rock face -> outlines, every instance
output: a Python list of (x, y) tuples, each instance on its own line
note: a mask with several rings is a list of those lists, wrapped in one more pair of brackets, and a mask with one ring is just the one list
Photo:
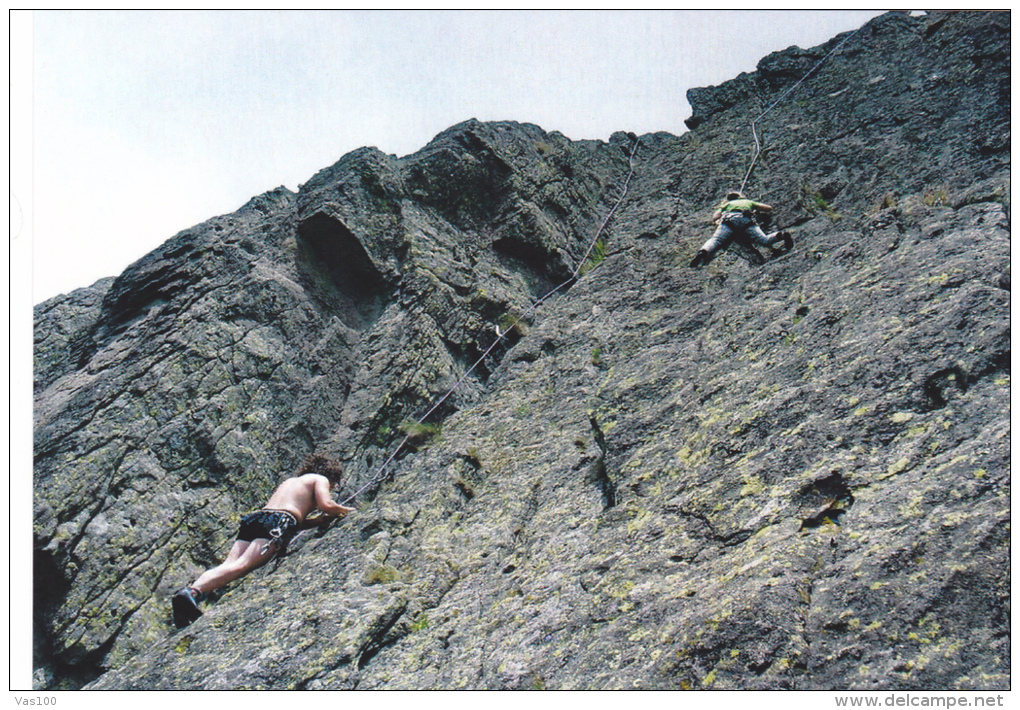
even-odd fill
[[(776, 205), (775, 222), (793, 233), (795, 249), (756, 268), (728, 252), (700, 271), (685, 266), (708, 235), (714, 204), (745, 175), (753, 146), (749, 124), (847, 36), (811, 50), (790, 48), (723, 86), (690, 91), (692, 131), (580, 143), (526, 124), (464, 122), (401, 160), (369, 148), (350, 154), (293, 193), (282, 188), (176, 236), (119, 276), (36, 307), (35, 504), (35, 682), (38, 688), (753, 688), (876, 689), (1009, 688), (1010, 62), (1008, 13), (890, 14), (863, 27), (757, 124), (764, 149), (746, 185), (749, 196)], [(341, 459), (360, 510), (327, 530), (298, 536), (286, 557), (229, 586), (198, 622), (179, 632), (169, 622), (169, 594), (226, 554), (240, 519), (313, 450)], [(461, 384), (422, 426), (415, 421), (459, 380)]]

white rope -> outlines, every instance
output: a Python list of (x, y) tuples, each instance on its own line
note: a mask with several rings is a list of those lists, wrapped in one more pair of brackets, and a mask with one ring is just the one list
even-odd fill
[(798, 81), (789, 88), (775, 101), (751, 122), (751, 128), (755, 146), (754, 156), (741, 184), (739, 192), (743, 193), (747, 182), (761, 151), (761, 147), (756, 128), (757, 123), (770, 112), (790, 94), (806, 81), (808, 77), (816, 71), (827, 59), (838, 51), (864, 27), (860, 27), (846, 37), (833, 49), (824, 56)]
[[(627, 196), (634, 171), (634, 166), (639, 140), (635, 137), (628, 160), (629, 169), (620, 196), (609, 211), (597, 230), (585, 253), (567, 279), (533, 303), (523, 312), (514, 318), (514, 322), (501, 331), (497, 325), (496, 330), (497, 337), (474, 363), (466, 370), (452, 387), (427, 410), (416, 422), (416, 426), (421, 426), (447, 399), (453, 395), (469, 376), (488, 356), (495, 348), (515, 327), (536, 310), (543, 303), (566, 286), (579, 278), (581, 271), (595, 247), (604, 230)], [(406, 444), (414, 437), (413, 429), (400, 442), (378, 468), (373, 476), (360, 488), (344, 500), (340, 505), (346, 505), (381, 479), (386, 470)]]

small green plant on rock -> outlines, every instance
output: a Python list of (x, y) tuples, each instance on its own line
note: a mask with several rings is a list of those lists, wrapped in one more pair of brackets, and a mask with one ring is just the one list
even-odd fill
[(893, 193), (889, 192), (884, 194), (879, 203), (876, 211), (881, 211), (887, 209), (895, 208), (899, 203), (898, 197)]
[(604, 238), (599, 237), (593, 246), (587, 260), (580, 270), (580, 274), (583, 275), (591, 271), (603, 262), (607, 255), (607, 246)]
[(427, 424), (419, 422), (405, 421), (398, 427), (400, 432), (408, 438), (408, 444), (416, 447), (420, 447), (433, 441), (441, 433), (441, 426), (438, 424)]
[(429, 627), (429, 619), (426, 613), (422, 611), (412, 623), (409, 630), (413, 633), (422, 631)]
[(500, 316), (497, 320), (497, 325), (501, 333), (508, 335), (512, 334), (517, 337), (523, 337), (526, 333), (526, 325), (521, 318), (513, 313), (508, 312)]
[(364, 579), (365, 583), (369, 585), (376, 584), (390, 584), (402, 580), (402, 575), (396, 568), (391, 565), (382, 564), (375, 567), (368, 571)]
[(949, 204), (949, 195), (945, 188), (937, 188), (927, 191), (922, 197), (922, 202), (929, 207), (940, 206), (945, 206)]
[(815, 190), (805, 184), (801, 189), (801, 196), (800, 205), (809, 215), (814, 216), (822, 214), (828, 217), (831, 221), (835, 222), (841, 219), (841, 215), (832, 208), (828, 203), (821, 190)]

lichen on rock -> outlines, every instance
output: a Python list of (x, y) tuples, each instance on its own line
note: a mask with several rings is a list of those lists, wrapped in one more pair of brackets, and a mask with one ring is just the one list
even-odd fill
[[(576, 142), (529, 124), (464, 122), (404, 159), (359, 150), (312, 177), (296, 194), (280, 188), (174, 237), (119, 276), (36, 306), (34, 583), (37, 688), (144, 689), (542, 688), (547, 689), (994, 689), (1009, 688), (1010, 393), (1009, 14), (932, 12), (918, 18), (894, 12), (867, 23), (761, 126), (765, 158), (749, 177), (747, 192), (776, 206), (775, 224), (792, 231), (795, 249), (755, 267), (728, 252), (700, 271), (686, 266), (710, 233), (707, 219), (723, 194), (743, 177), (751, 147), (747, 122), (842, 40), (767, 56), (754, 73), (691, 94), (694, 111), (687, 134), (631, 137)], [(359, 511), (323, 530), (299, 535), (284, 558), (227, 587), (194, 625), (177, 631), (169, 621), (169, 594), (227, 553), (240, 515), (256, 506), (313, 450), (340, 458)], [(602, 240), (598, 262), (580, 270), (595, 236)], [(423, 423), (418, 418), (459, 381), (456, 391)], [(599, 233), (634, 164), (620, 209)], [(536, 311), (533, 302), (562, 284)]]

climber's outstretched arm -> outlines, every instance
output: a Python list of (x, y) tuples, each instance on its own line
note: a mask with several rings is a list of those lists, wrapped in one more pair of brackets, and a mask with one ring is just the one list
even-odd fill
[(325, 526), (337, 518), (335, 516), (326, 514), (319, 511), (313, 511), (304, 519), (300, 525), (300, 530), (306, 530)]
[(343, 517), (349, 513), (354, 512), (354, 508), (341, 505), (332, 498), (330, 491), (329, 481), (323, 476), (319, 476), (316, 481), (314, 490), (316, 505), (318, 509), (327, 515), (337, 517)]

